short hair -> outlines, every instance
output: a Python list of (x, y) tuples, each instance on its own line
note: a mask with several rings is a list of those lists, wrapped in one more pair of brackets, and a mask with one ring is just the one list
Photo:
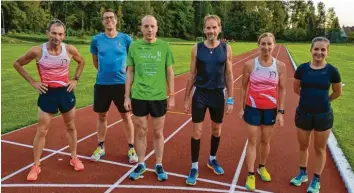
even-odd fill
[(143, 17), (141, 21), (141, 25), (142, 25), (144, 20), (151, 17), (152, 18), (156, 21), (156, 25), (157, 24), (157, 20), (154, 16), (150, 15), (147, 15)]
[(103, 20), (103, 15), (108, 12), (112, 12), (114, 15), (116, 19), (117, 17), (116, 12), (112, 9), (106, 9), (102, 12), (101, 17)]
[(204, 18), (204, 27), (205, 25), (207, 21), (207, 20), (212, 19), (216, 20), (218, 24), (219, 27), (221, 27), (221, 20), (219, 16), (215, 15), (206, 15)]
[(66, 31), (66, 27), (64, 23), (58, 19), (54, 19), (50, 21), (47, 26), (47, 31), (50, 31), (52, 25), (62, 26), (64, 29), (64, 31)]
[(321, 37), (316, 37), (312, 39), (311, 44), (311, 49), (312, 49), (315, 43), (321, 41), (325, 42), (326, 44), (327, 42), (327, 48), (328, 48), (330, 44), (330, 40), (326, 39), (328, 38), (323, 37), (319, 36)]
[(258, 38), (257, 44), (260, 45), (260, 43), (261, 39), (267, 37), (271, 37), (273, 40), (274, 45), (276, 43), (275, 38), (273, 34), (269, 32), (265, 32), (267, 33), (262, 33)]

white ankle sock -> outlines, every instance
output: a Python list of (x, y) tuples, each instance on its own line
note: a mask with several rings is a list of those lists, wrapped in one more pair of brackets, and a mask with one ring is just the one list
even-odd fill
[(194, 168), (198, 170), (198, 162), (193, 162), (192, 164), (192, 168)]
[(211, 156), (210, 154), (209, 159), (211, 161), (213, 160), (216, 159), (216, 156)]

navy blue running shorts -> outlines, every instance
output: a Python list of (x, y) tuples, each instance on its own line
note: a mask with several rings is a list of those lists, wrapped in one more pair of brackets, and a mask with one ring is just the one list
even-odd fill
[(328, 112), (323, 113), (311, 114), (303, 111), (298, 108), (296, 109), (295, 118), (295, 123), (296, 127), (308, 131), (316, 130), (314, 131), (325, 131), (332, 128), (334, 120), (334, 116), (331, 108)]
[(250, 125), (257, 126), (264, 125), (271, 126), (269, 125), (274, 125), (276, 120), (277, 110), (276, 108), (272, 109), (260, 109), (256, 108), (246, 105), (245, 109), (244, 110), (244, 121)]
[(222, 123), (224, 115), (225, 100), (224, 93), (224, 89), (220, 88), (216, 89), (208, 89), (204, 88), (196, 87), (193, 95), (192, 102), (192, 122), (197, 123), (204, 121), (206, 110), (209, 109), (209, 112), (211, 120), (216, 123)]
[(61, 113), (65, 113), (68, 112), (72, 109), (73, 109), (76, 103), (76, 100), (75, 95), (73, 91), (69, 92), (67, 91), (67, 87), (51, 88), (49, 87), (47, 92), (39, 95), (37, 103), (39, 108), (43, 111), (47, 113), (54, 114), (58, 113), (58, 109)]

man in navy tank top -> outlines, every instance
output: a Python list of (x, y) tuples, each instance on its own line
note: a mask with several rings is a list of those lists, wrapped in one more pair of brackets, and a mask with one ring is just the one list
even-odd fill
[(224, 174), (224, 171), (216, 159), (216, 153), (219, 145), (221, 130), (221, 124), (223, 120), (225, 104), (225, 98), (224, 91), (226, 87), (228, 97), (226, 101), (226, 114), (230, 114), (232, 112), (234, 101), (232, 96), (233, 88), (232, 59), (232, 50), (230, 46), (217, 40), (218, 35), (221, 31), (221, 22), (219, 17), (215, 15), (207, 15), (204, 19), (204, 32), (207, 39), (206, 40), (195, 45), (192, 50), (190, 73), (186, 88), (184, 104), (186, 114), (190, 108), (190, 101), (192, 89), (194, 85), (194, 91), (192, 99), (192, 111), (193, 133), (191, 140), (191, 147), (192, 167), (186, 180), (187, 185), (195, 185), (198, 174), (198, 161), (200, 145), (200, 141), (205, 114), (207, 109), (209, 109), (210, 117), (212, 122), (211, 127), (212, 134), (211, 139), (210, 157), (207, 163), (208, 168), (212, 169), (215, 174), (220, 175)]
[[(77, 134), (75, 124), (75, 108), (76, 100), (74, 92), (81, 73), (84, 67), (84, 60), (76, 48), (72, 45), (62, 43), (65, 37), (65, 25), (59, 20), (54, 19), (48, 23), (47, 30), (48, 42), (41, 44), (43, 45), (33, 47), (22, 56), (17, 59), (14, 63), (14, 67), (23, 78), (27, 81), (39, 92), (38, 103), (38, 120), (37, 131), (33, 141), (33, 147), (34, 163), (27, 177), (28, 181), (36, 181), (41, 170), (40, 163), (40, 158), (45, 144), (45, 140), (50, 124), (51, 120), (56, 113), (61, 112), (66, 128), (67, 135), (71, 157), (69, 164), (74, 167), (74, 171), (82, 171), (85, 167), (76, 155), (77, 145)], [(40, 81), (35, 80), (32, 76), (30, 76), (23, 66), (29, 64), (32, 60), (36, 60)], [(78, 65), (72, 79), (69, 78), (69, 65), (72, 58)]]

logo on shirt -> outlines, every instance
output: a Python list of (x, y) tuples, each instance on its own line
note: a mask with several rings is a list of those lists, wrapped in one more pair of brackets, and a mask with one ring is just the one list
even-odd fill
[(269, 74), (269, 78), (276, 78), (276, 76), (277, 76), (275, 71), (269, 71), (270, 75)]
[(61, 59), (61, 65), (66, 65), (68, 63), (67, 59)]
[(161, 61), (161, 51), (157, 51), (157, 57), (156, 61)]

